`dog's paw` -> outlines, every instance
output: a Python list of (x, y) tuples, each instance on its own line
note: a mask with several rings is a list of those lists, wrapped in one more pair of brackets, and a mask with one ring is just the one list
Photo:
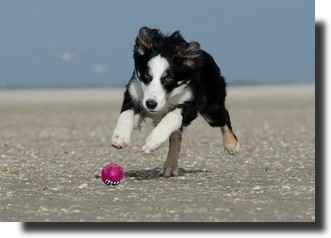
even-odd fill
[(124, 130), (120, 132), (122, 133), (116, 133), (115, 131), (112, 137), (112, 146), (117, 149), (121, 149), (125, 147), (129, 144), (130, 140), (130, 133), (127, 131)]
[(234, 155), (239, 152), (240, 146), (240, 144), (238, 140), (235, 144), (224, 144), (224, 150), (227, 155)]
[(152, 132), (145, 140), (145, 143), (142, 148), (142, 152), (147, 154), (152, 152), (153, 151), (157, 150), (162, 144), (164, 141), (161, 137)]
[(165, 167), (161, 168), (161, 170), (159, 174), (159, 176), (166, 177), (178, 176), (178, 168), (177, 166), (175, 167)]

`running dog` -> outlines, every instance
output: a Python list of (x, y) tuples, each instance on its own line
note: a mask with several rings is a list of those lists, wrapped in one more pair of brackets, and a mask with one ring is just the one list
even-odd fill
[(222, 133), (224, 149), (227, 154), (233, 155), (239, 151), (239, 143), (234, 133), (233, 133), (229, 114), (225, 106), (226, 90), (225, 80), (212, 56), (200, 48), (199, 42), (186, 42), (178, 30), (166, 36), (157, 29), (152, 29), (142, 26), (135, 41), (133, 53), (134, 63), (134, 71), (132, 77), (127, 85), (119, 117), (112, 138), (112, 146), (118, 149), (124, 148), (129, 144), (132, 130), (139, 127), (144, 118), (151, 118), (155, 126), (146, 139), (141, 151), (148, 154), (156, 150), (169, 139), (169, 149), (167, 158), (160, 172), (160, 176), (169, 177), (178, 175), (178, 159), (182, 138), (183, 128), (187, 126), (200, 114), (213, 127), (219, 127)]

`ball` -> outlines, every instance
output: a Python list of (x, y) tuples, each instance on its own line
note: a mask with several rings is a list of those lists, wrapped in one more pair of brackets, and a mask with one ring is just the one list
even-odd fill
[(120, 165), (111, 163), (111, 164), (106, 165), (102, 170), (101, 173), (101, 178), (104, 183), (109, 186), (111, 185), (114, 186), (118, 185), (123, 178), (124, 176), (124, 172), (121, 166)]

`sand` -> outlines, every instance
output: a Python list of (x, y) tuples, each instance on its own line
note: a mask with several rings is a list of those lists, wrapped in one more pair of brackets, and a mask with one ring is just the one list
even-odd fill
[[(231, 116), (233, 128), (241, 144), (240, 152), (234, 156), (226, 155), (223, 150), (220, 129), (212, 128), (200, 117), (185, 129), (179, 162), (180, 172), (178, 177), (168, 178), (158, 178), (158, 172), (165, 159), (167, 151), (167, 143), (158, 150), (149, 155), (141, 154), (141, 147), (151, 127), (148, 120), (139, 132), (134, 130), (130, 146), (122, 150), (117, 150), (111, 147), (110, 140), (120, 109), (123, 89), (10, 90), (0, 91), (0, 221), (190, 221), (235, 222), (249, 221), (288, 222), (315, 222), (315, 85), (228, 87), (227, 106)], [(126, 176), (119, 186), (111, 188), (103, 184), (99, 176), (102, 167), (110, 162), (120, 163), (126, 172)]]

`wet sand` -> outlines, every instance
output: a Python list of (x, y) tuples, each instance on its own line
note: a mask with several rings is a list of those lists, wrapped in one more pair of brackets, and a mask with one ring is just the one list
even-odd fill
[[(158, 178), (158, 172), (164, 161), (167, 153), (167, 143), (151, 154), (145, 155), (140, 152), (145, 138), (151, 128), (149, 121), (138, 131), (134, 130), (130, 146), (122, 150), (117, 150), (111, 147), (110, 140), (120, 109), (123, 89), (10, 90), (0, 91), (0, 221), (200, 221), (223, 222), (255, 221), (288, 222), (315, 221), (315, 89), (313, 85), (228, 87), (227, 107), (231, 115), (232, 125), (241, 145), (240, 152), (234, 156), (225, 155), (223, 148), (220, 129), (212, 128), (200, 117), (184, 130), (183, 140), (179, 161), (179, 177), (167, 178)], [(112, 188), (105, 186), (99, 178), (102, 167), (110, 162), (120, 163), (126, 172), (126, 176), (119, 186)]]

